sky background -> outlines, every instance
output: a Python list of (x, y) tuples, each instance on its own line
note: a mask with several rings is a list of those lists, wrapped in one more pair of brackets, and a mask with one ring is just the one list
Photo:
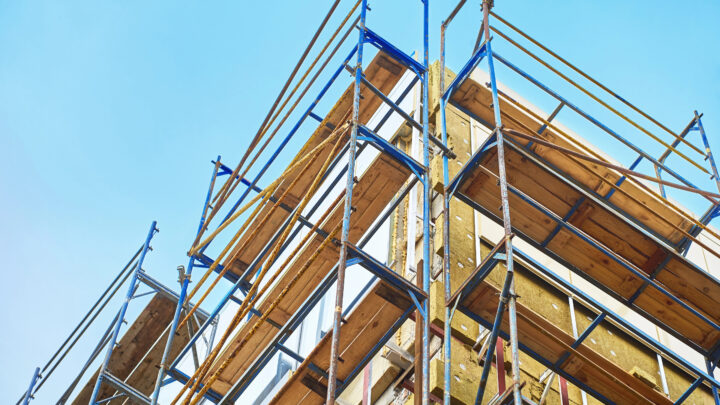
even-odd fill
[[(35, 367), (43, 365), (144, 239), (151, 221), (158, 220), (160, 230), (144, 268), (167, 285), (176, 288), (176, 266), (187, 262), (186, 253), (196, 229), (211, 170), (210, 160), (219, 155), (234, 167), (331, 2), (327, 1), (293, 2), (146, 2), (58, 1), (13, 2), (0, 0), (0, 252), (4, 263), (0, 285), (0, 323), (5, 334), (0, 339), (0, 395), (14, 401), (25, 390)], [(695, 108), (706, 114), (703, 119), (712, 147), (719, 154), (720, 108), (720, 2), (691, 0), (679, 7), (669, 2), (576, 1), (559, 3), (497, 0), (495, 11), (678, 132), (686, 126)], [(420, 49), (421, 9), (418, 1), (372, 2), (367, 25), (408, 52)], [(448, 31), (448, 66), (458, 71), (468, 57), (481, 19), (478, 0), (471, 0)], [(62, 381), (76, 370), (94, 344), (92, 331), (78, 348), (78, 355), (41, 390), (38, 403), (50, 403), (64, 388)], [(439, 24), (456, 2), (431, 2), (431, 60), (439, 56)], [(548, 112), (555, 106), (549, 100), (524, 89), (518, 80), (499, 70), (497, 78)], [(627, 166), (634, 157), (605, 143), (603, 148)], [(626, 136), (652, 151), (658, 150), (636, 131)], [(688, 179), (705, 185), (708, 181), (696, 172), (688, 171)], [(493, 49), (510, 57), (509, 45), (498, 42)], [(352, 6), (346, 0), (337, 14), (343, 14)], [(301, 134), (294, 147), (305, 141)]]

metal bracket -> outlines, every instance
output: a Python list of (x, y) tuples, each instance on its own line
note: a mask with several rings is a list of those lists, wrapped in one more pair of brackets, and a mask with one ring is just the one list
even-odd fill
[(417, 297), (410, 291), (408, 291), (408, 295), (409, 295), (418, 311), (423, 318), (427, 318), (427, 315), (424, 308), (423, 307), (417, 299)]

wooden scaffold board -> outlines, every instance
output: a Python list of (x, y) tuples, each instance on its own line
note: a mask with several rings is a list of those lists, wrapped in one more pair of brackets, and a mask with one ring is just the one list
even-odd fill
[[(147, 396), (152, 394), (158, 371), (158, 366), (161, 362), (167, 336), (166, 330), (172, 321), (177, 306), (177, 302), (157, 292), (119, 341), (111, 356), (108, 368), (108, 372)], [(85, 405), (89, 403), (99, 371), (96, 371), (93, 376), (78, 394), (72, 403), (76, 405)], [(170, 361), (174, 360), (179, 353), (189, 341), (189, 335), (187, 327), (181, 329), (175, 337), (170, 355)], [(115, 391), (109, 384), (103, 384), (97, 398), (100, 400), (111, 397)], [(114, 404), (121, 404), (127, 398), (119, 398), (107, 403)], [(198, 318), (202, 323), (207, 319), (198, 313)], [(200, 325), (194, 325), (195, 331)]]
[[(341, 327), (337, 376), (340, 381), (349, 382), (354, 376), (353, 371), (361, 370), (365, 363), (383, 344), (383, 338), (391, 337), (393, 332), (409, 317), (410, 310), (415, 307), (405, 291), (401, 291), (382, 280), (378, 280), (346, 318)], [(327, 378), (314, 368), (318, 368), (326, 375), (330, 364), (330, 354), (333, 332), (329, 331), (320, 342), (277, 393), (270, 404), (324, 404), (327, 388)]]
[[(405, 166), (386, 154), (380, 154), (360, 177), (353, 191), (353, 206), (357, 209), (351, 217), (350, 242), (355, 244), (382, 213), (410, 176), (410, 170)], [(313, 290), (332, 269), (339, 260), (339, 248), (332, 244), (325, 247), (309, 269), (287, 294), (276, 308), (271, 311), (269, 317), (275, 324), (283, 325), (300, 307)], [(276, 327), (267, 322), (263, 322), (234, 359), (223, 371), (211, 388), (224, 395), (236, 380), (242, 375), (279, 331)], [(238, 346), (246, 334), (255, 326), (259, 319), (254, 316), (241, 326), (213, 365), (210, 374), (214, 373), (231, 352)], [(266, 294), (257, 308), (261, 313), (265, 313), (276, 298), (296, 274), (292, 271), (286, 271), (277, 282)], [(290, 270), (301, 268), (317, 250), (324, 238), (316, 234), (300, 252), (289, 267)], [(325, 222), (319, 227), (328, 233), (341, 223), (343, 214), (343, 200), (339, 199)]]
[[(233, 261), (224, 263), (235, 275), (240, 276), (253, 260), (259, 255), (263, 248), (271, 239), (275, 230), (291, 215), (287, 210), (277, 209), (272, 213), (263, 229), (250, 240), (240, 252), (233, 252), (227, 257), (232, 257), (237, 253)], [(385, 53), (379, 52), (363, 72), (366, 79), (385, 94), (389, 93), (397, 84), (407, 69)], [(306, 151), (312, 150), (330, 134), (332, 130), (352, 117), (352, 109), (354, 85), (350, 85), (335, 104), (301, 150)], [(325, 160), (333, 148), (333, 145), (327, 145), (320, 153), (310, 169), (306, 171), (289, 192), (284, 203), (292, 209), (297, 206)], [(359, 123), (363, 124), (367, 123), (383, 102), (375, 94), (368, 90), (361, 91)], [(302, 166), (294, 170), (278, 188), (273, 195), (277, 198), (284, 193), (290, 183), (301, 174)], [(273, 202), (268, 202), (261, 210), (255, 219), (256, 223), (263, 219), (272, 206)], [(243, 235), (236, 246), (243, 246), (250, 235)], [(349, 137), (349, 131), (342, 135), (345, 142)]]
[[(534, 143), (530, 148), (539, 159), (524, 154), (508, 146), (505, 150), (508, 183), (550, 211), (558, 218), (566, 218), (568, 223), (633, 265), (648, 277), (654, 276), (660, 286), (714, 322), (720, 322), (720, 282), (679, 254), (670, 245), (681, 241), (684, 235), (658, 218), (657, 214), (688, 232), (692, 224), (646, 191), (625, 180), (620, 188), (635, 200), (615, 191), (608, 200), (612, 209), (597, 201), (612, 189), (602, 179), (616, 183), (621, 175), (603, 166), (592, 164), (580, 164), (561, 152)], [(556, 256), (599, 284), (608, 292), (622, 301), (630, 300), (643, 284), (644, 280), (564, 226), (557, 230), (558, 222), (515, 194), (509, 193), (513, 227), (523, 236)], [(720, 331), (652, 286), (648, 286), (635, 299), (636, 308), (647, 316), (656, 320), (701, 349), (709, 350), (719, 341)], [(500, 205), (496, 148), (484, 152), (479, 162), (466, 176), (457, 190), (495, 216)], [(487, 122), (493, 122), (490, 90), (472, 80), (467, 80), (453, 96), (453, 102)], [(543, 125), (513, 104), (501, 101), (503, 114), (514, 118), (504, 120), (505, 127), (528, 132), (513, 122), (519, 122), (537, 131)], [(583, 153), (548, 127), (539, 136), (550, 142)], [(510, 136), (514, 143), (524, 146), (528, 141)], [(595, 200), (585, 197), (582, 192), (595, 196)], [(647, 236), (652, 232), (656, 237)]]
[[(559, 365), (560, 369), (566, 372), (615, 403), (622, 404), (669, 404), (673, 402), (659, 392), (650, 387), (595, 351), (588, 345), (582, 344), (575, 349), (571, 348), (575, 338), (527, 306), (520, 298), (517, 303), (517, 316), (518, 338), (521, 344), (548, 361), (554, 363), (558, 362), (564, 354), (568, 356)], [(489, 324), (493, 322), (497, 309), (500, 290), (487, 281), (483, 281), (470, 294), (463, 298), (461, 304), (464, 309), (478, 316)], [(506, 334), (508, 331), (507, 316), (504, 316), (501, 328)]]

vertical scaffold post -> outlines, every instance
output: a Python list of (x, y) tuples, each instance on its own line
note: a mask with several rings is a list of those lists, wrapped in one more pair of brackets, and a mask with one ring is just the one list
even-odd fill
[[(444, 325), (443, 348), (444, 372), (443, 405), (450, 405), (451, 385), (451, 312), (450, 308), (447, 304), (451, 297), (450, 257), (449, 217), (450, 203), (447, 188), (449, 181), (449, 171), (448, 158), (447, 154), (443, 154), (443, 266), (445, 322)], [(444, 98), (445, 86), (445, 31), (447, 26), (446, 20), (441, 23), (440, 68), (440, 95), (441, 135), (443, 144), (447, 149), (448, 145), (448, 138), (446, 130), (446, 103)]]
[[(511, 350), (511, 364), (513, 383), (513, 400), (515, 405), (522, 405), (522, 399), (520, 389), (519, 346), (518, 341), (516, 307), (516, 298), (514, 282), (513, 257), (512, 233), (507, 184), (506, 165), (504, 154), (504, 135), (502, 131), (501, 115), (496, 78), (494, 68), (489, 29), (489, 12), (493, 5), (493, 0), (483, 0), (483, 23), (484, 35), (487, 40), (487, 55), (492, 94), (495, 123), (495, 133), (497, 138), (498, 171), (500, 182), (500, 191), (502, 206), (504, 234), (504, 240), (506, 252), (506, 281), (509, 287), (499, 299), (507, 302), (509, 330)], [(496, 322), (494, 328), (500, 328), (500, 323)]]
[(428, 77), (429, 59), (429, 29), (428, 25), (429, 15), (429, 0), (423, 0), (423, 64), (425, 68), (423, 75), (422, 111), (423, 141), (423, 162), (426, 169), (423, 181), (423, 189), (424, 195), (423, 204), (423, 289), (428, 298), (423, 301), (423, 307), (422, 366), (423, 370), (422, 381), (422, 396), (423, 404), (429, 404), (429, 343), (430, 335), (429, 310), (430, 264), (430, 208), (432, 193), (430, 174), (429, 170), (430, 166), (429, 113), (429, 81)]
[(340, 335), (346, 266), (347, 262), (347, 247), (349, 239), (350, 223), (350, 218), (352, 210), (352, 195), (355, 178), (355, 163), (359, 121), (360, 93), (362, 78), (362, 67), (363, 45), (365, 41), (366, 27), (367, 0), (362, 0), (359, 27), (359, 35), (357, 49), (353, 105), (352, 128), (348, 152), (349, 158), (347, 169), (347, 177), (345, 193), (340, 252), (338, 265), (336, 295), (336, 304), (334, 310), (330, 362), (328, 373), (328, 385), (326, 397), (326, 405), (334, 405), (337, 376), (337, 365), (339, 354)]
[(710, 163), (713, 174), (713, 178), (715, 181), (719, 191), (720, 191), (720, 177), (718, 173), (717, 167), (712, 153), (710, 147), (704, 128), (702, 124), (701, 118), (697, 111), (694, 111), (695, 116), (696, 120), (696, 124), (702, 138), (705, 149), (706, 158)]
[[(151, 400), (151, 405), (157, 405), (160, 391), (163, 385), (163, 379), (168, 366), (169, 358), (173, 342), (175, 336), (187, 295), (187, 289), (188, 289), (196, 257), (192, 256), (189, 259), (189, 264), (181, 282), (181, 289), (170, 330), (168, 336), (164, 350)], [(221, 163), (221, 156), (218, 156), (216, 160), (211, 178), (197, 231), (197, 236), (203, 231), (214, 186)], [(196, 333), (204, 333), (202, 329)]]
[(97, 398), (104, 374), (106, 373), (112, 353), (116, 344), (125, 316), (129, 304), (133, 297), (139, 277), (146, 254), (150, 247), (150, 242), (153, 236), (158, 230), (156, 226), (157, 222), (153, 221), (148, 233), (137, 263), (133, 272), (125, 299), (122, 304), (119, 314), (115, 321), (114, 329), (108, 345), (105, 358), (103, 362), (96, 381), (94, 387), (90, 402), (93, 405), (97, 403)]
[[(720, 405), (720, 391), (715, 385), (711, 385), (711, 390), (715, 405)], [(717, 365), (715, 364), (711, 361), (707, 359), (706, 358), (706, 362), (707, 372), (709, 376), (714, 378), (715, 377), (715, 373), (714, 372)]]
[(40, 376), (40, 369), (38, 366), (35, 370), (29, 386), (28, 389), (25, 394), (22, 401), (22, 405), (28, 405), (30, 401), (33, 397), (32, 396), (32, 392), (34, 388), (36, 383)]

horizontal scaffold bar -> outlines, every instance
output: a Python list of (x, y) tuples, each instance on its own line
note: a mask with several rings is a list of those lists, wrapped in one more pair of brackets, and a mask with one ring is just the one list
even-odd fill
[(418, 75), (422, 75), (427, 69), (420, 63), (393, 45), (376, 33), (365, 26), (365, 42), (371, 44), (380, 50), (384, 52), (406, 66)]
[(358, 139), (368, 141), (379, 150), (386, 153), (412, 170), (418, 178), (422, 178), (427, 171), (427, 168), (383, 138), (363, 125), (359, 125), (358, 130), (359, 134)]

